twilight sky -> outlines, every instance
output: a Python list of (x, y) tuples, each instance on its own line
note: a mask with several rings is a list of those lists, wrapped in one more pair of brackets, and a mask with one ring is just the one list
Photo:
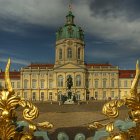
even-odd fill
[[(8, 57), (11, 57), (12, 61), (12, 69), (18, 69), (23, 66), (30, 64), (31, 62), (44, 63), (54, 63), (55, 49), (55, 33), (59, 27), (64, 25), (65, 21), (65, 17), (68, 11), (69, 0), (0, 0), (0, 68), (4, 69)], [(103, 63), (108, 62), (114, 65), (118, 65), (121, 69), (134, 69), (136, 60), (140, 58), (140, 0), (73, 0), (73, 13), (75, 16), (75, 23), (80, 26), (81, 26), (85, 33), (85, 41), (86, 45), (85, 52), (85, 61), (89, 63)]]

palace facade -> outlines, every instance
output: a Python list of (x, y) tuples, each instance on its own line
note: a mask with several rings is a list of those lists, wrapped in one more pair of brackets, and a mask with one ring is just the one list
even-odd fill
[[(72, 93), (76, 95), (77, 100), (84, 100), (82, 101), (93, 99), (105, 100), (109, 98), (113, 99), (122, 98), (128, 96), (132, 81), (135, 75), (135, 70), (119, 70), (118, 66), (114, 66), (110, 64), (86, 64), (84, 56), (85, 50), (84, 34), (82, 28), (76, 25), (74, 21), (74, 17), (73, 12), (69, 11), (66, 17), (66, 22), (64, 26), (58, 29), (56, 33), (55, 59), (55, 64), (32, 64), (28, 66), (23, 68), (19, 71), (11, 71), (10, 76), (13, 88), (17, 94), (17, 95), (29, 100), (38, 101), (61, 101), (61, 96), (67, 94), (67, 85), (66, 81), (68, 76), (71, 75), (73, 80)], [(4, 79), (4, 72), (0, 71), (0, 86), (3, 87), (5, 86)], [(138, 89), (140, 92), (140, 83)]]

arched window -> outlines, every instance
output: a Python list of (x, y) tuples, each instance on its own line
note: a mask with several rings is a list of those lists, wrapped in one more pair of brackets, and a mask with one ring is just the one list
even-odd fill
[(95, 88), (98, 88), (98, 81), (100, 80), (96, 79), (95, 79), (94, 83), (95, 81)]
[(81, 77), (82, 76), (78, 75), (76, 77), (76, 86), (81, 86)]
[(72, 57), (72, 50), (73, 49), (69, 48), (67, 50), (67, 58), (71, 59)]
[(27, 89), (28, 87), (28, 80), (26, 78), (24, 81), (24, 89)]
[(59, 49), (59, 59), (62, 59), (62, 49)]
[(45, 83), (44, 85), (45, 81), (43, 78), (40, 82), (40, 88), (43, 89), (44, 89), (44, 88)]
[(107, 79), (103, 79), (103, 88), (106, 88)]
[(33, 79), (32, 82), (32, 87), (33, 89), (37, 88), (37, 80)]
[(80, 48), (78, 48), (78, 59), (80, 59)]
[(115, 85), (115, 79), (111, 79), (111, 87), (114, 87)]
[(63, 77), (64, 76), (60, 75), (58, 77), (58, 87), (63, 87)]

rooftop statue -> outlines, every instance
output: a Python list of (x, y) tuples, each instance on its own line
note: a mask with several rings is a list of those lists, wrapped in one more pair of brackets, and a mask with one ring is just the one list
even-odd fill
[[(120, 100), (113, 100), (107, 103), (103, 106), (102, 113), (108, 117), (110, 119), (114, 119), (118, 117), (119, 113), (118, 108), (124, 105), (128, 108), (128, 117), (126, 121), (117, 120), (114, 122), (112, 122), (112, 121), (106, 124), (102, 124), (98, 122), (94, 122), (94, 124), (89, 125), (90, 130), (92, 128), (94, 128), (99, 129), (105, 127), (105, 130), (96, 131), (94, 138), (94, 140), (99, 140), (100, 138), (105, 136), (107, 140), (140, 140), (140, 96), (137, 92), (137, 88), (140, 77), (140, 74), (139, 61), (137, 61), (136, 66), (136, 74), (131, 86), (130, 92), (130, 96), (124, 99)], [(118, 130), (120, 131), (116, 131), (116, 127)]]
[[(10, 60), (9, 58), (5, 71), (5, 83), (6, 87), (5, 89), (1, 91), (0, 96), (0, 139), (3, 140), (32, 140), (35, 134), (36, 136), (39, 135), (43, 134), (38, 131), (36, 131), (40, 128), (48, 129), (53, 127), (53, 125), (48, 122), (38, 123), (34, 124), (33, 121), (35, 119), (39, 116), (39, 111), (37, 107), (32, 104), (32, 103), (21, 98), (15, 95), (15, 93), (13, 89), (12, 88), (9, 75), (10, 64)], [(16, 110), (19, 106), (23, 107), (23, 116), (24, 120), (19, 122), (17, 121)], [(24, 131), (20, 130), (20, 126), (26, 126), (28, 127), (28, 131)]]

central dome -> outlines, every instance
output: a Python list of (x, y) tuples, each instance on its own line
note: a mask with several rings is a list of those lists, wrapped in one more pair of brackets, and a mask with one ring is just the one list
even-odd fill
[(74, 16), (70, 10), (68, 14), (66, 17), (66, 24), (62, 27), (60, 27), (56, 33), (56, 38), (57, 42), (58, 40), (70, 38), (82, 40), (83, 42), (84, 38), (84, 33), (82, 29), (80, 29), (82, 28), (74, 24)]

